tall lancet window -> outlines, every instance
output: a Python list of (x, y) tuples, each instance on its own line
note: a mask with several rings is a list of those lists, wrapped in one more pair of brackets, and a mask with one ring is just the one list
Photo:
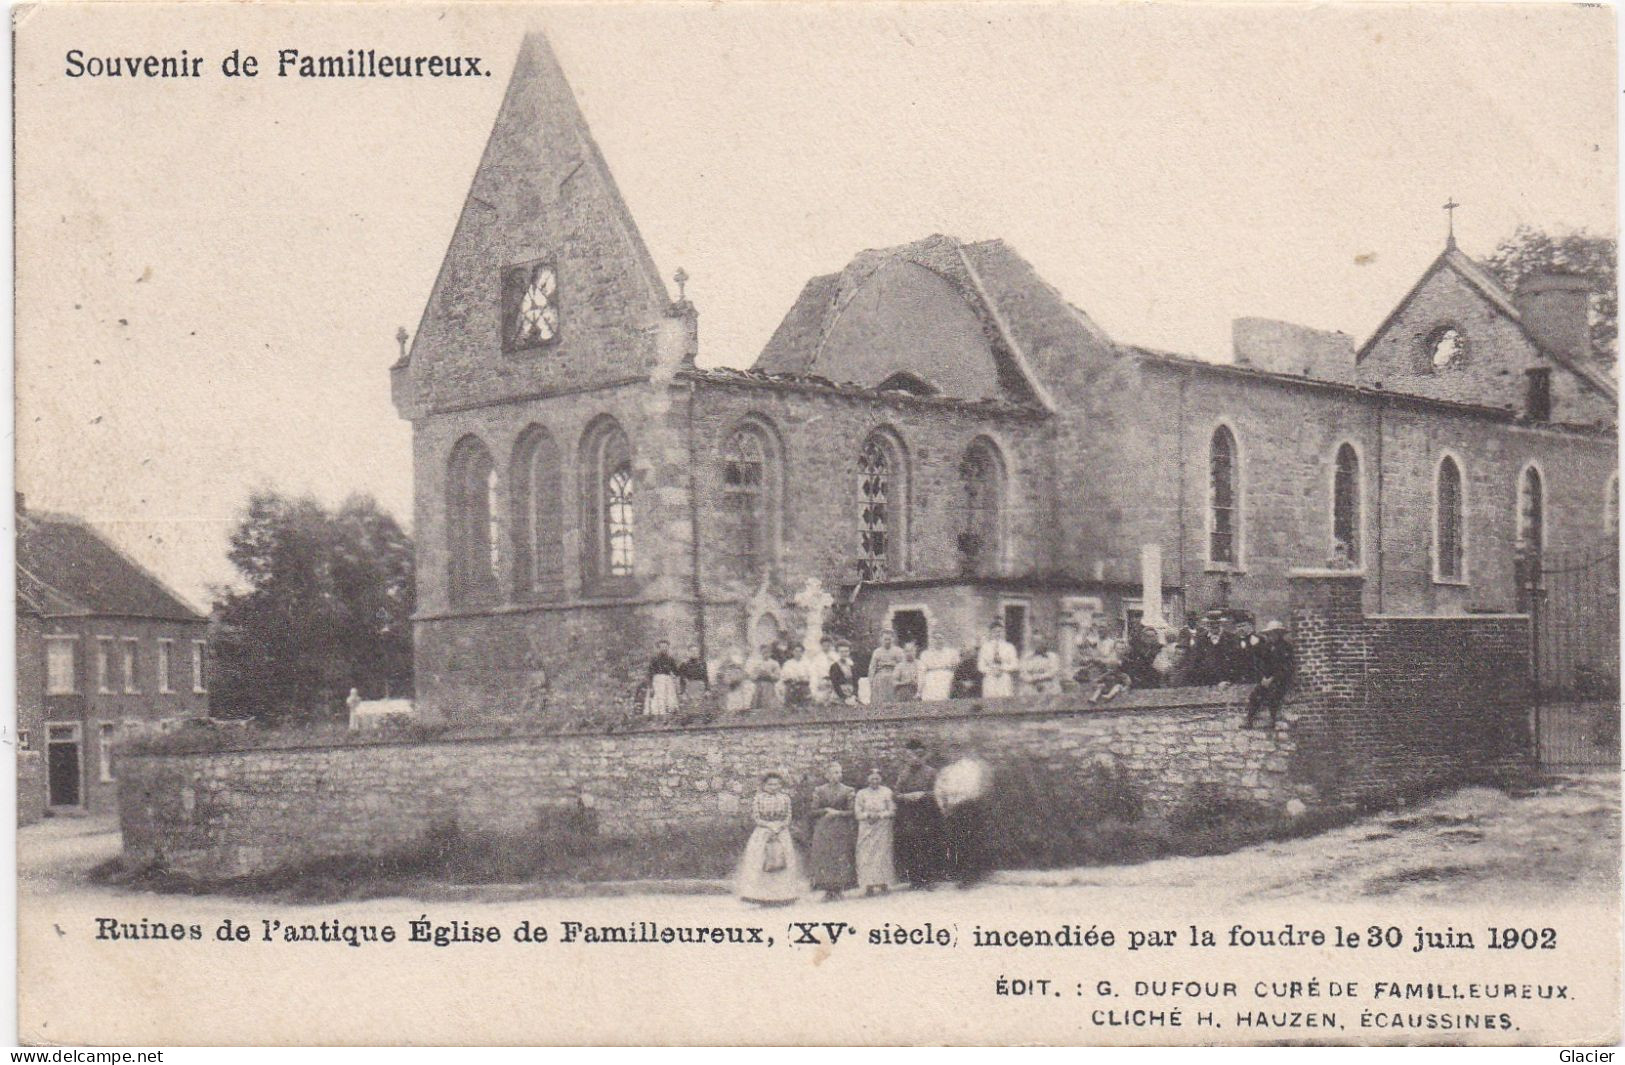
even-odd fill
[(1004, 521), (1005, 473), (1004, 463), (997, 446), (986, 437), (979, 437), (967, 449), (959, 468), (965, 508), (959, 539), (961, 569), (968, 574), (990, 575), (999, 573), (1003, 564), (1005, 550)]
[(613, 419), (606, 416), (593, 422), (583, 439), (580, 464), (583, 510), (583, 571), (587, 583), (633, 577), (636, 561), (636, 511), (638, 500), (630, 446), (625, 434)]
[(1463, 580), (1465, 569), (1462, 472), (1455, 459), (1447, 455), (1439, 463), (1436, 480), (1434, 526), (1434, 564), (1436, 580), (1455, 582)]
[(448, 466), (448, 480), (446, 524), (448, 536), (449, 582), (453, 602), (469, 602), (487, 599), (495, 593), (500, 562), (500, 533), (497, 500), (497, 474), (489, 452), (476, 437), (468, 436), (457, 443)]
[(632, 574), (635, 557), (633, 479), (630, 463), (623, 461), (613, 468), (609, 475), (607, 487), (606, 535), (609, 548), (609, 574), (613, 576), (628, 576)]
[(1517, 521), (1517, 547), (1522, 551), (1538, 554), (1544, 549), (1544, 484), (1538, 468), (1533, 465), (1525, 466), (1519, 482)]
[(724, 553), (731, 558), (735, 575), (754, 581), (772, 569), (776, 562), (777, 514), (779, 503), (779, 476), (774, 445), (768, 433), (760, 424), (746, 423), (730, 433), (724, 446), (722, 468), (723, 516), (726, 540)]
[(1361, 478), (1359, 455), (1351, 443), (1344, 443), (1337, 449), (1333, 482), (1333, 542), (1334, 558), (1345, 562), (1353, 568), (1363, 564)]
[(520, 596), (532, 598), (559, 592), (562, 576), (562, 527), (560, 505), (561, 462), (558, 449), (551, 435), (541, 426), (531, 426), (519, 438), (511, 465), (512, 535), (516, 590)]
[(1230, 428), (1221, 425), (1214, 432), (1210, 442), (1210, 487), (1209, 558), (1210, 563), (1238, 565), (1240, 554), (1240, 523), (1239, 460), (1236, 440)]
[(903, 571), (907, 516), (906, 466), (900, 446), (889, 434), (877, 431), (866, 439), (860, 451), (858, 463), (858, 546), (857, 575), (863, 581), (882, 581)]

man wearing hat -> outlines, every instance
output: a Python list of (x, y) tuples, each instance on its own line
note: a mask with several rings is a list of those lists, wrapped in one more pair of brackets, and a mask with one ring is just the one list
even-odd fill
[(1248, 711), (1243, 728), (1251, 728), (1260, 709), (1268, 707), (1270, 728), (1276, 727), (1279, 709), (1293, 680), (1295, 669), (1295, 656), (1293, 647), (1286, 637), (1285, 626), (1277, 619), (1266, 623), (1262, 631), (1263, 642), (1258, 648), (1257, 663), (1260, 679), (1249, 696)]

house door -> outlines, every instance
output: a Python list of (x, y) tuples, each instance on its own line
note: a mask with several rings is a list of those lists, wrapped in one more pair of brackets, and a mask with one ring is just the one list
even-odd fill
[(82, 734), (80, 724), (47, 724), (47, 756), (48, 804), (53, 807), (79, 807), (83, 803), (81, 790), (82, 770), (81, 747)]
[(917, 609), (897, 610), (892, 616), (892, 626), (898, 645), (913, 642), (919, 651), (924, 651), (928, 645), (928, 625), (924, 612)]

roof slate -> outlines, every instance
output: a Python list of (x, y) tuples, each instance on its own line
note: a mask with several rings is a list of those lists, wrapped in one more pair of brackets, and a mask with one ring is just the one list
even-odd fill
[(150, 572), (120, 551), (91, 526), (77, 517), (52, 513), (26, 512), (19, 514), (17, 544), (19, 595), (42, 616), (106, 616), (133, 617), (202, 623), (207, 620)]

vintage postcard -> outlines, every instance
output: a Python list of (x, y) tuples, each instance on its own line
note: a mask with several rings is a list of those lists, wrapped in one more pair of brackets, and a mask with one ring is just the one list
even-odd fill
[(1611, 1045), (1621, 1038), (1616, 11), (1591, 4), (56, 4), (15, 7), (17, 1039), (30, 1046), (582, 1044)]

